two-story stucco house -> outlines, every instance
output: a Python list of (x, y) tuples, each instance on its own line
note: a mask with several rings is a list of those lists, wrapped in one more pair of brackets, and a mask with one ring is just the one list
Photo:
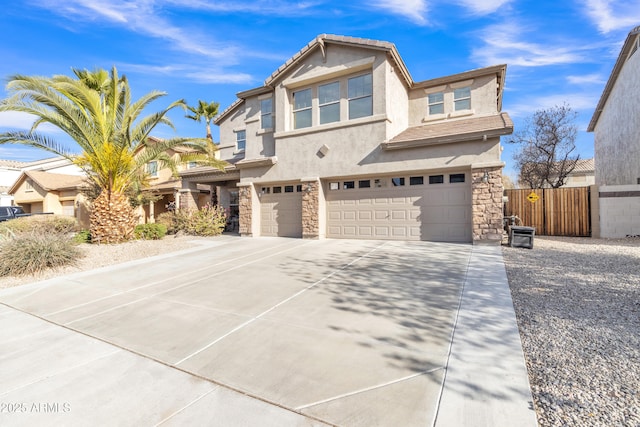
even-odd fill
[(625, 41), (587, 129), (595, 134), (594, 142), (595, 160), (595, 177), (597, 185), (635, 185), (640, 184), (640, 104), (638, 100), (640, 96), (640, 25), (629, 32)]
[(184, 184), (181, 205), (188, 206), (189, 194), (197, 194), (196, 183), (208, 183), (218, 186), (218, 201), (238, 210), (241, 235), (250, 236), (274, 236), (417, 240), (500, 243), (502, 236), (502, 170), (500, 136), (512, 133), (513, 125), (508, 115), (501, 111), (506, 65), (500, 65), (415, 83), (394, 45), (388, 42), (321, 34), (269, 76), (263, 86), (239, 93), (237, 100), (217, 117), (215, 122), (220, 128), (220, 156), (232, 164), (224, 174), (205, 168), (196, 168), (181, 174)]
[(640, 25), (628, 33), (590, 122), (587, 131), (594, 132), (595, 182), (598, 186), (597, 199), (592, 196), (592, 209), (596, 208), (593, 222), (593, 235), (597, 237), (616, 238), (640, 235), (640, 102)]

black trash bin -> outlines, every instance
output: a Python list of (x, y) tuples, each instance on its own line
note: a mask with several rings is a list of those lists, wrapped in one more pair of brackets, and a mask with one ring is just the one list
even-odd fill
[(514, 247), (521, 247), (531, 249), (533, 248), (535, 229), (534, 227), (518, 226), (511, 226), (509, 234), (509, 246)]

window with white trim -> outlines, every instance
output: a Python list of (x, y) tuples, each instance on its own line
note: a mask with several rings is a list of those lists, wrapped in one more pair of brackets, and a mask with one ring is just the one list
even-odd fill
[(269, 98), (261, 100), (261, 129), (273, 129), (273, 105), (272, 98)]
[(464, 87), (462, 88), (454, 89), (454, 111), (468, 110), (472, 109), (471, 108), (471, 96), (470, 87)]
[(444, 114), (444, 92), (435, 92), (437, 93), (432, 93), (428, 95), (428, 109), (429, 115)]
[(293, 93), (293, 101), (294, 106), (293, 110), (294, 118), (294, 129), (306, 128), (312, 126), (312, 93), (311, 88), (299, 91)]
[(362, 75), (348, 79), (348, 95), (349, 119), (354, 119), (362, 117), (371, 116), (373, 112), (372, 109), (372, 73)]
[(154, 160), (147, 163), (146, 167), (147, 169), (147, 173), (148, 173), (150, 177), (157, 177), (158, 175), (158, 162)]
[(246, 130), (240, 130), (235, 132), (236, 134), (236, 143), (237, 149), (238, 151), (245, 150), (246, 146)]
[(334, 82), (318, 86), (319, 116), (319, 123), (322, 124), (336, 122), (340, 120), (340, 82)]

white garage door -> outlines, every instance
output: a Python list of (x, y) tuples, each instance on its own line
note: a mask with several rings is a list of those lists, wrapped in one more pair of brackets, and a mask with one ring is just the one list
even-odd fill
[(299, 185), (280, 185), (276, 186), (263, 187), (260, 199), (261, 207), (261, 236), (267, 236), (294, 237), (302, 237), (302, 193)]
[(471, 186), (468, 173), (459, 172), (447, 174), (415, 175), (400, 177), (390, 177), (334, 181), (328, 183), (327, 200), (327, 237), (338, 238), (444, 241), (449, 242), (471, 242)]

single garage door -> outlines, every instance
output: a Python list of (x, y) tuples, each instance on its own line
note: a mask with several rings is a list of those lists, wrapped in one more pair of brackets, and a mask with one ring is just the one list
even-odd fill
[(260, 200), (261, 206), (261, 236), (267, 236), (294, 237), (302, 237), (302, 194), (300, 185), (276, 185), (278, 186), (262, 187)]
[(335, 238), (446, 241), (447, 242), (471, 242), (471, 186), (468, 173), (459, 172), (447, 174), (431, 174), (334, 181), (327, 183), (327, 236)]

